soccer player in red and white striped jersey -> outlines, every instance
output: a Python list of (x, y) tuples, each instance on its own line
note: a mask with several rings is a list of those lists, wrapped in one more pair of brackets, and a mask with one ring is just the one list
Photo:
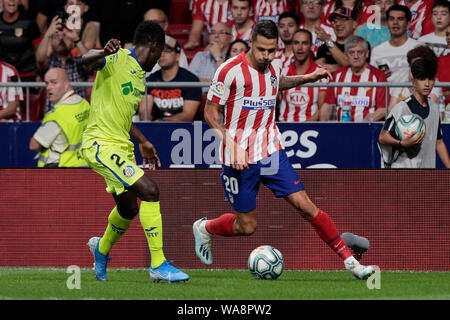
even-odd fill
[[(0, 121), (16, 121), (21, 120), (21, 116), (20, 112), (19, 101), (23, 100), (23, 96), (21, 87), (0, 87)], [(19, 74), (16, 68), (11, 65), (4, 62), (0, 61), (0, 82), (7, 82), (20, 81)]]
[(410, 37), (417, 40), (420, 37), (426, 34), (433, 32), (433, 26), (431, 20), (431, 11), (432, 3), (428, 0), (401, 0), (397, 3), (400, 5), (403, 5), (409, 8), (411, 12), (410, 32)]
[(276, 23), (278, 23), (278, 19), (279, 15), (288, 10), (287, 4), (287, 0), (253, 0), (254, 15), (254, 19), (256, 22), (262, 19), (267, 19), (271, 20)]
[(200, 46), (201, 35), (205, 26), (209, 33), (209, 29), (214, 25), (219, 22), (231, 24), (232, 22), (230, 4), (229, 0), (195, 0), (192, 5), (193, 8), (192, 13), (192, 24), (188, 40), (184, 46), (186, 50), (194, 49)]
[[(260, 183), (266, 185), (278, 197), (282, 197), (297, 210), (302, 217), (310, 222), (317, 234), (335, 252), (341, 257), (347, 269), (357, 278), (366, 279), (374, 272), (374, 268), (362, 266), (353, 256), (337, 230), (331, 218), (323, 211), (316, 207), (308, 197), (297, 173), (292, 166), (283, 148), (280, 133), (275, 122), (275, 106), (278, 90), (285, 90), (324, 78), (331, 79), (331, 74), (323, 68), (316, 69), (312, 74), (289, 76), (280, 75), (280, 65), (278, 59), (274, 59), (277, 45), (278, 31), (276, 24), (269, 20), (260, 20), (253, 29), (251, 50), (227, 61), (219, 67), (211, 85), (205, 110), (205, 119), (218, 136), (222, 146), (221, 159), (223, 163), (221, 176), (225, 193), (235, 212), (224, 214), (215, 219), (209, 220), (205, 217), (198, 220), (193, 224), (196, 254), (204, 264), (210, 265), (213, 261), (211, 246), (213, 235), (230, 236), (249, 236), (256, 230), (256, 199)], [(221, 120), (223, 111), (223, 125)]]
[[(327, 94), (322, 109), (320, 118), (323, 122), (329, 120), (330, 112), (333, 105), (342, 105), (344, 94), (349, 93), (352, 105), (351, 112), (351, 119), (356, 122), (367, 121), (378, 121), (384, 118), (386, 109), (386, 89), (383, 87), (328, 87)], [(387, 82), (384, 72), (377, 68), (367, 63), (369, 52), (367, 41), (363, 38), (359, 36), (354, 35), (346, 39), (345, 46), (345, 53), (348, 59), (350, 66), (338, 69), (334, 74), (334, 80), (339, 83), (362, 82), (370, 82), (374, 83), (379, 82)], [(341, 109), (338, 107), (337, 120), (341, 119)]]
[[(279, 121), (290, 122), (319, 121), (319, 108), (324, 102), (326, 92), (326, 88), (312, 87), (297, 87), (283, 91), (281, 95)], [(282, 70), (282, 74), (288, 76), (307, 74), (314, 72), (319, 66), (313, 61), (312, 42), (312, 35), (308, 30), (302, 29), (298, 29), (294, 35), (292, 43), (293, 52), (295, 59), (288, 67)], [(320, 82), (325, 82), (325, 79), (321, 79)]]

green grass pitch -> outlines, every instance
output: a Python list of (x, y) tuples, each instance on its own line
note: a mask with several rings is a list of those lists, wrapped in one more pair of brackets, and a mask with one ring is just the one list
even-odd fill
[[(365, 281), (358, 280), (346, 271), (285, 271), (278, 280), (258, 280), (252, 277), (247, 270), (184, 270), (192, 277), (186, 283), (154, 283), (149, 279), (148, 269), (108, 269), (108, 282), (100, 282), (95, 279), (93, 271), (88, 269), (81, 269), (79, 284), (80, 288), (69, 289), (67, 285), (68, 279), (74, 274), (66, 273), (66, 269), (36, 268), (12, 268), (0, 267), (0, 300), (7, 300), (112, 300), (260, 300), (378, 300), (450, 300), (450, 272), (427, 272), (381, 271), (379, 280), (380, 288), (369, 290)], [(77, 282), (71, 282), (73, 286)]]

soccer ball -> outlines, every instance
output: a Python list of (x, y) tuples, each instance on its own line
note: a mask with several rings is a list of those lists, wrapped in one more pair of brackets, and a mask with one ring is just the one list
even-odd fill
[(258, 247), (251, 252), (249, 256), (248, 262), (248, 266), (250, 273), (259, 279), (276, 279), (280, 276), (284, 269), (284, 260), (283, 256), (279, 250), (269, 245), (264, 245)]
[(399, 120), (397, 121), (395, 129), (396, 133), (400, 140), (402, 140), (411, 135), (412, 132), (417, 131), (416, 135), (420, 135), (421, 131), (425, 130), (425, 126), (424, 121), (419, 115), (415, 114), (407, 114), (409, 115), (405, 115), (401, 116)]

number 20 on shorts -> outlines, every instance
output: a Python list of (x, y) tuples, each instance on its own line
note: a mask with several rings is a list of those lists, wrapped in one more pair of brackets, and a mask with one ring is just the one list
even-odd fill
[(239, 193), (239, 189), (238, 180), (234, 177), (229, 177), (225, 175), (222, 175), (222, 178), (224, 183), (225, 191), (228, 193), (234, 194), (235, 195)]

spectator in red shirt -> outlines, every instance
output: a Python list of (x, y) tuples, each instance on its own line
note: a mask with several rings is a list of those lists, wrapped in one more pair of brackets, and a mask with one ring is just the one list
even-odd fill
[(192, 24), (188, 40), (183, 47), (187, 50), (191, 50), (201, 46), (201, 37), (205, 24), (207, 27), (207, 31), (209, 32), (211, 27), (219, 22), (226, 23), (231, 23), (230, 3), (229, 0), (196, 0), (192, 6)]
[(250, 41), (252, 32), (253, 25), (255, 24), (251, 17), (251, 0), (230, 0), (231, 9), (231, 13), (233, 21), (232, 24), (232, 28), (233, 40), (237, 39), (241, 39), (248, 42)]
[[(281, 97), (279, 105), (280, 109), (278, 121), (285, 122), (292, 122), (315, 121), (319, 121), (319, 110), (324, 101), (326, 92), (326, 88), (312, 87), (307, 87), (299, 86), (281, 92)], [(312, 34), (308, 30), (300, 29), (293, 34), (292, 47), (295, 59), (287, 68), (282, 69), (282, 74), (288, 76), (302, 75), (311, 73), (320, 68), (314, 61)], [(324, 78), (317, 82), (326, 82)]]
[[(437, 78), (441, 82), (450, 82), (450, 54), (445, 55), (447, 56), (443, 56), (439, 57), (438, 71)], [(446, 105), (450, 103), (450, 88), (448, 87), (444, 87), (442, 88), (445, 99), (445, 101)], [(450, 26), (448, 26), (446, 32), (446, 40), (448, 49), (450, 49)]]
[[(341, 120), (342, 110), (339, 106), (342, 106), (345, 95), (349, 95), (351, 103), (351, 121), (357, 122), (366, 121), (380, 121), (385, 117), (386, 103), (386, 89), (382, 87), (328, 87), (324, 105), (321, 109), (320, 116), (320, 121), (329, 121), (332, 113), (333, 105), (338, 106), (337, 115), (337, 120)], [(374, 83), (379, 82), (387, 82), (384, 72), (366, 62), (369, 54), (369, 49), (367, 41), (363, 38), (359, 36), (354, 35), (347, 38), (344, 45), (346, 55), (349, 62), (349, 66), (338, 69), (333, 76), (335, 82), (370, 82)]]
[[(19, 101), (23, 100), (23, 96), (21, 87), (0, 87), (0, 122), (13, 121), (17, 121), (21, 120)], [(15, 67), (11, 65), (4, 62), (0, 61), (0, 82), (20, 82), (19, 74)]]

